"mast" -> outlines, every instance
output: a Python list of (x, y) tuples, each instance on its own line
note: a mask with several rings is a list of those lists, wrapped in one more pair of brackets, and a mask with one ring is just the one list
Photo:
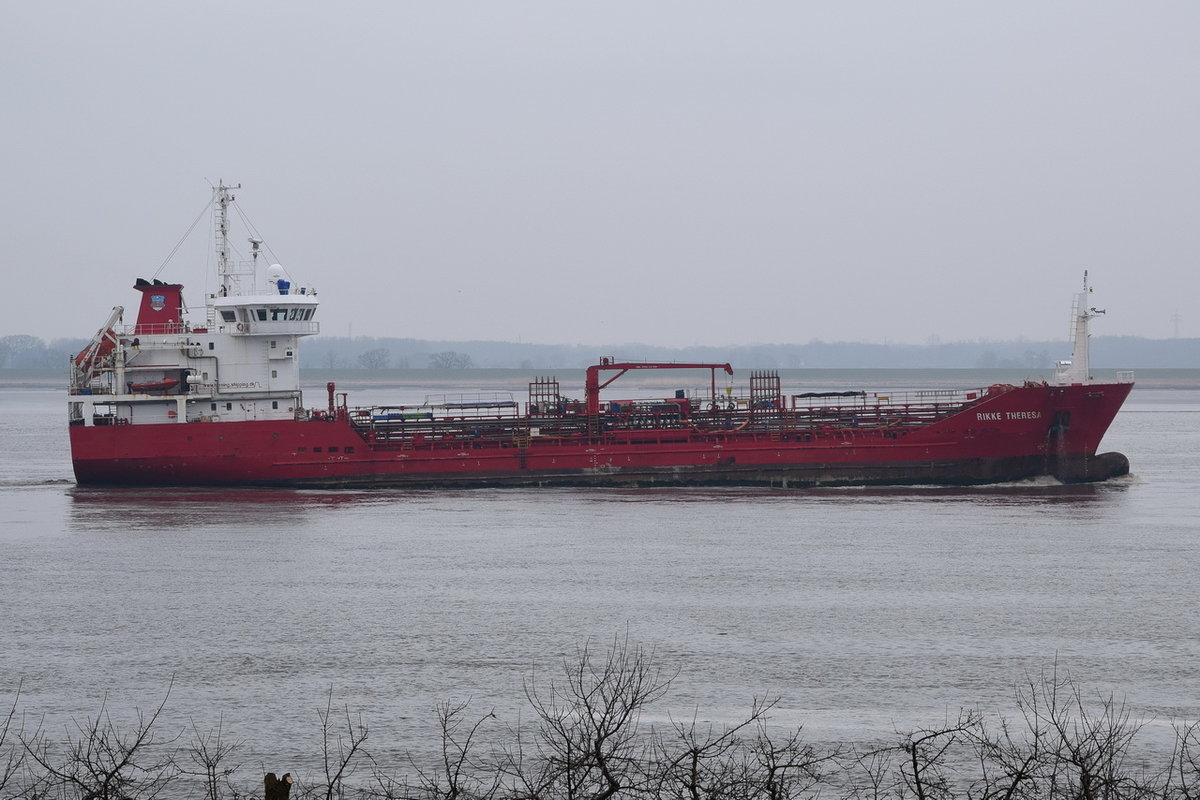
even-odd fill
[(1088, 299), (1092, 289), (1088, 280), (1088, 271), (1084, 270), (1082, 291), (1074, 296), (1071, 325), (1071, 334), (1073, 342), (1072, 360), (1057, 362), (1056, 383), (1060, 385), (1084, 384), (1091, 382), (1089, 358), (1089, 323), (1092, 318), (1104, 314), (1105, 310), (1088, 306)]
[(231, 268), (230, 257), (228, 207), (236, 199), (231, 191), (241, 188), (241, 184), (234, 186), (226, 186), (220, 180), (214, 190), (215, 221), (214, 232), (218, 264), (218, 274), (221, 285), (220, 291), (223, 296), (241, 295), (241, 278), (247, 273)]

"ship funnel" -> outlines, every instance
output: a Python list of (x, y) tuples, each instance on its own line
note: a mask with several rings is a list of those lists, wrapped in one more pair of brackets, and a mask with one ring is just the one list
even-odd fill
[(157, 280), (155, 284), (137, 284), (134, 288), (141, 292), (142, 298), (133, 334), (137, 336), (144, 335), (178, 333), (182, 330), (183, 314), (182, 284), (167, 284)]

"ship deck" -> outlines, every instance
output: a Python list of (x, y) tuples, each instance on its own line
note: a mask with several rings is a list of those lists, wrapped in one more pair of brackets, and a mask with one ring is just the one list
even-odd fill
[(588, 415), (578, 403), (555, 404), (552, 409), (532, 403), (525, 414), (510, 400), (463, 400), (452, 404), (360, 407), (345, 410), (352, 429), (375, 446), (427, 444), (447, 441), (480, 442), (507, 442), (531, 436), (544, 440), (554, 438), (577, 440), (595, 436), (646, 441), (740, 434), (810, 434), (840, 430), (874, 431), (900, 436), (962, 412), (988, 395), (1011, 389), (1006, 385), (985, 390), (882, 393), (848, 392), (795, 394), (786, 408), (771, 402), (756, 405), (743, 397), (705, 403), (674, 399), (612, 402), (598, 414)]

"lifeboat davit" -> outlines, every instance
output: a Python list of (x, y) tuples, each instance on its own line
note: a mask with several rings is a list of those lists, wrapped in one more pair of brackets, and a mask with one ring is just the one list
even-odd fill
[(85, 379), (89, 379), (99, 373), (104, 359), (112, 353), (116, 345), (116, 338), (112, 328), (99, 332), (90, 344), (73, 358), (75, 367)]

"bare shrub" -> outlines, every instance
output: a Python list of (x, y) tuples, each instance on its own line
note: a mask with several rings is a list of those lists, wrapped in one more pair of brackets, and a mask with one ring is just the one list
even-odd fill
[[(171, 692), (169, 687), (167, 693), (152, 714), (146, 716), (140, 709), (136, 710), (137, 723), (126, 731), (112, 721), (105, 698), (97, 715), (83, 722), (73, 721), (75, 731), (66, 733), (65, 752), (57, 753), (41, 724), (29, 736), (21, 735), (21, 744), (36, 770), (27, 792), (37, 796), (79, 797), (88, 800), (148, 800), (163, 792), (179, 772), (173, 751), (155, 748), (155, 725), (165, 706)], [(171, 745), (173, 739), (160, 744)]]
[(9, 784), (14, 780), (24, 765), (24, 752), (13, 739), (14, 735), (19, 736), (19, 732), (13, 731), (12, 726), (16, 717), (21, 691), (23, 683), (19, 682), (9, 709), (0, 725), (0, 793), (4, 793)]
[(332, 703), (333, 692), (330, 688), (325, 709), (317, 711), (321, 726), (324, 782), (313, 789), (327, 800), (341, 799), (347, 797), (346, 781), (355, 771), (361, 758), (370, 759), (363, 746), (368, 736), (368, 729), (362, 720), (361, 713), (353, 719), (348, 707), (343, 707), (341, 713), (344, 717), (344, 729), (340, 717), (335, 718)]
[(627, 639), (616, 638), (603, 657), (594, 660), (589, 644), (584, 645), (573, 660), (564, 661), (564, 679), (539, 686), (532, 678), (526, 681), (526, 695), (536, 717), (538, 727), (534, 747), (537, 758), (531, 763), (520, 750), (509, 753), (508, 769), (515, 782), (511, 784), (517, 796), (604, 800), (618, 794), (640, 791), (647, 783), (645, 768), (651, 756), (651, 743), (640, 735), (640, 715), (647, 705), (665, 695), (672, 680), (653, 664), (652, 654)]
[(242, 741), (228, 742), (223, 739), (223, 716), (216, 726), (202, 734), (193, 721), (192, 726), (192, 740), (185, 752), (188, 764), (179, 766), (180, 774), (202, 778), (204, 784), (206, 800), (220, 800), (225, 797), (238, 798), (240, 794), (232, 783), (231, 778), (240, 768), (240, 764), (229, 764), (229, 759), (242, 745)]
[(62, 741), (51, 738), (41, 723), (27, 735), (18, 707), (19, 691), (0, 722), (0, 796), (37, 800), (149, 800), (160, 796), (192, 797), (201, 786), (205, 800), (254, 798), (420, 800), (726, 800), (807, 800), (823, 796), (850, 800), (1200, 800), (1200, 723), (1176, 723), (1174, 749), (1156, 770), (1133, 760), (1140, 724), (1113, 694), (1087, 694), (1059, 666), (1028, 679), (1016, 690), (1016, 714), (1010, 718), (966, 709), (937, 726), (918, 728), (871, 749), (806, 743), (800, 727), (789, 731), (768, 723), (779, 700), (754, 701), (746, 718), (727, 724), (703, 723), (699, 712), (655, 726), (642, 721), (648, 710), (667, 693), (673, 677), (654, 664), (653, 654), (623, 637), (598, 652), (586, 644), (562, 664), (562, 674), (543, 680), (531, 673), (524, 685), (532, 715), (489, 731), (496, 714), (472, 714), (467, 703), (441, 702), (434, 709), (441, 747), (427, 765), (408, 758), (415, 777), (394, 778), (364, 749), (369, 731), (361, 716), (332, 706), (333, 689), (319, 712), (322, 758), (313, 782), (270, 775), (247, 786), (233, 757), (242, 743), (225, 741), (221, 723), (204, 733), (193, 723), (191, 743), (176, 748), (174, 738), (158, 741), (156, 726), (171, 690), (152, 714), (137, 713), (136, 724), (124, 729), (111, 720), (105, 700), (97, 717), (74, 723)]

